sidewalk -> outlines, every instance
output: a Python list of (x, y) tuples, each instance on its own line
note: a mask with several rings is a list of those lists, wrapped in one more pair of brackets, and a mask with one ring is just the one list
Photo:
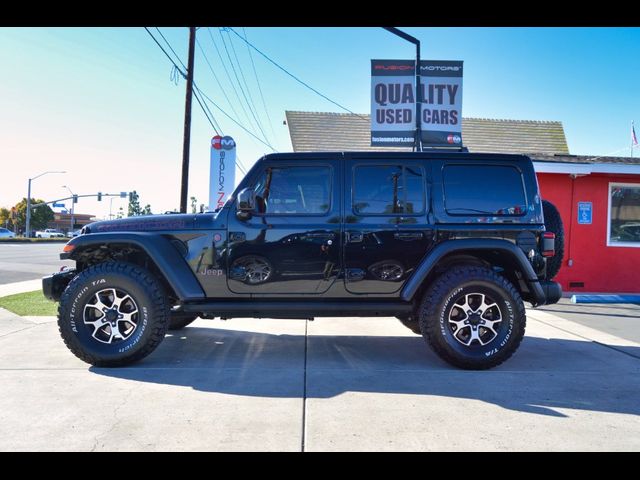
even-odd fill
[(42, 283), (41, 279), (31, 280), (25, 281), (6, 284), (0, 284), (0, 297), (29, 292), (42, 289)]

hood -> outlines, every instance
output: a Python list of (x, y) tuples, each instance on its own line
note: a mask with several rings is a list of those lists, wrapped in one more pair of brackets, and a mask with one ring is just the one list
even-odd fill
[(156, 231), (179, 230), (185, 230), (194, 229), (197, 215), (193, 214), (166, 214), (164, 215), (158, 215), (138, 216), (106, 221), (100, 221), (89, 224), (83, 228), (83, 233), (101, 233), (127, 231)]

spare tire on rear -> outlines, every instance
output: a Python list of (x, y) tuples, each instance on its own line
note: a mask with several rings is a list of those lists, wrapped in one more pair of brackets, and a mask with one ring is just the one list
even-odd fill
[(546, 231), (555, 233), (555, 256), (547, 258), (546, 280), (552, 280), (557, 274), (561, 268), (564, 254), (564, 234), (563, 223), (559, 212), (555, 205), (546, 200), (542, 200), (543, 212)]

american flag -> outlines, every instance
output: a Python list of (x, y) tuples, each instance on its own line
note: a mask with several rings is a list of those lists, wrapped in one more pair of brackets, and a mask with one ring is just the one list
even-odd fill
[(634, 124), (632, 123), (631, 137), (632, 143), (634, 146), (638, 145), (638, 140), (635, 131)]

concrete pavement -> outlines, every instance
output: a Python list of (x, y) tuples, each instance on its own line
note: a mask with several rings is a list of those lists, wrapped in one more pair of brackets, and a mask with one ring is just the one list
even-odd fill
[[(451, 368), (429, 351), (421, 338), (411, 333), (395, 319), (330, 318), (307, 322), (300, 320), (201, 320), (167, 338), (151, 356), (132, 367), (117, 369), (94, 369), (74, 357), (60, 341), (54, 317), (22, 318), (0, 311), (0, 450), (402, 450), (640, 450), (640, 375), (640, 344), (566, 320), (557, 328), (553, 314), (530, 311), (526, 337), (519, 351), (502, 366), (486, 372), (469, 372)], [(604, 345), (627, 348), (626, 353)]]

